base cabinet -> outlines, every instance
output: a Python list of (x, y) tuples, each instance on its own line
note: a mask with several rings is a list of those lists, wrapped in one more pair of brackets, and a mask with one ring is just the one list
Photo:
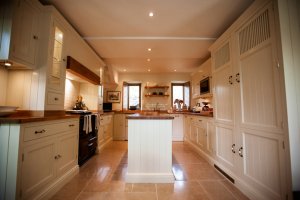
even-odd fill
[[(57, 120), (19, 124), (0, 124), (1, 133), (6, 137), (1, 137), (0, 145), (6, 147), (2, 149), (7, 155), (6, 169), (1, 168), (1, 177), (6, 176), (6, 181), (1, 183), (1, 199), (48, 199), (59, 189), (73, 176), (78, 172), (78, 141), (79, 119), (68, 119), (64, 120)], [(2, 157), (0, 159), (1, 163), (5, 161)]]
[(183, 119), (183, 114), (172, 114), (170, 115), (174, 117), (173, 124), (172, 132), (173, 130), (172, 137), (172, 141), (183, 141), (183, 121), (184, 117)]
[(107, 142), (112, 140), (113, 134), (113, 130), (114, 124), (113, 119), (114, 115), (112, 114), (107, 114), (105, 115), (101, 115), (100, 118), (100, 126), (98, 130), (98, 150), (99, 150), (104, 147), (104, 146)]
[(126, 140), (126, 118), (125, 120), (126, 115), (124, 114), (120, 114), (118, 113), (114, 115), (114, 128), (113, 132), (114, 130), (113, 139), (116, 140)]

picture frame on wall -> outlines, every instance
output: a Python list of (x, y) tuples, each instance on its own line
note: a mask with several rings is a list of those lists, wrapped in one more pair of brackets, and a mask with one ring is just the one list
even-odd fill
[(107, 91), (107, 102), (114, 103), (119, 103), (120, 101), (121, 96), (121, 92), (119, 91)]

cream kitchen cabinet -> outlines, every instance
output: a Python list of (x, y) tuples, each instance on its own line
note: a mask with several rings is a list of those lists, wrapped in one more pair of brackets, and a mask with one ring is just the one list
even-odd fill
[(41, 9), (41, 5), (35, 1), (25, 0), (18, 1), (12, 1), (6, 4), (7, 5), (2, 4), (1, 9), (2, 11), (0, 15), (2, 15), (1, 26), (2, 31), (0, 36), (0, 60), (7, 60), (11, 62), (13, 67), (23, 67), (33, 69), (37, 68), (38, 59), (39, 51), (40, 37)]
[(283, 125), (286, 121), (286, 115), (283, 111), (284, 94), (282, 88), (283, 84), (283, 70), (279, 65), (279, 57), (277, 56), (276, 27), (274, 21), (274, 12), (276, 7), (272, 1), (261, 1), (253, 4), (238, 21), (213, 44), (211, 48), (212, 55), (215, 105), (214, 110), (216, 133), (216, 164), (224, 171), (233, 177), (237, 186), (251, 198), (256, 199), (281, 199), (286, 198), (288, 187), (287, 181), (286, 160), (288, 156), (284, 146), (287, 130)]
[(126, 118), (125, 120), (126, 115), (124, 114), (116, 113), (118, 114), (114, 114), (114, 132), (113, 139), (116, 140), (126, 140)]
[(3, 149), (8, 156), (6, 173), (0, 172), (7, 177), (5, 183), (1, 183), (1, 189), (4, 195), (4, 199), (43, 199), (48, 198), (52, 195), (68, 181), (73, 176), (78, 172), (78, 128), (79, 123), (78, 119), (67, 119), (63, 120), (54, 120), (42, 122), (36, 122), (20, 124), (0, 124), (1, 134), (5, 135), (6, 140), (1, 140), (1, 144), (9, 148)]
[(209, 156), (213, 158), (214, 158), (215, 150), (216, 147), (215, 140), (216, 139), (215, 132), (214, 120), (212, 118), (208, 117), (198, 116), (186, 115), (185, 118), (185, 129), (187, 130), (188, 136), (184, 140), (192, 144), (192, 146), (196, 148), (196, 150), (200, 150), (200, 153), (205, 154), (205, 156)]
[(190, 130), (191, 132), (190, 128), (191, 129), (190, 125), (191, 121), (192, 118), (188, 115), (184, 115), (184, 141), (189, 139), (190, 135)]
[(183, 141), (183, 137), (184, 137), (183, 133), (184, 129), (184, 121), (183, 114), (171, 114), (172, 117), (174, 117), (174, 119), (172, 123), (173, 124), (172, 127), (172, 141)]
[(100, 151), (106, 144), (112, 140), (113, 136), (113, 126), (114, 128), (113, 116), (115, 115), (111, 114), (107, 114), (103, 115), (100, 115), (100, 126), (98, 130), (98, 151)]

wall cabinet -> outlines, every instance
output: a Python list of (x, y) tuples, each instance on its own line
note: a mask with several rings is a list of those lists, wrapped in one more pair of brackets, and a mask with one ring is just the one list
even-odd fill
[(2, 17), (1, 24), (2, 25), (0, 30), (2, 29), (0, 37), (0, 60), (7, 60), (11, 61), (14, 67), (24, 67), (28, 68), (33, 69), (37, 68), (37, 65), (39, 49), (40, 40), (41, 6), (34, 1), (24, 0), (19, 0), (21, 1), (8, 3), (5, 5), (1, 5), (1, 10), (4, 12), (1, 12)]
[(227, 32), (211, 47), (213, 68), (214, 92), (214, 111), (216, 131), (216, 145), (217, 143), (216, 155), (217, 165), (226, 172), (234, 177), (238, 186), (244, 184), (251, 189), (243, 190), (251, 197), (257, 199), (283, 199), (287, 194), (287, 187), (285, 165), (285, 158), (286, 154), (284, 146), (284, 135), (287, 131), (282, 125), (286, 119), (282, 108), (284, 95), (281, 90), (283, 77), (283, 72), (282, 68), (278, 67), (277, 47), (275, 31), (274, 14), (274, 6), (272, 2), (268, 3), (266, 2), (254, 4), (251, 8), (252, 12), (251, 16), (243, 17), (244, 21), (238, 21), (241, 23), (235, 23), (236, 27)]

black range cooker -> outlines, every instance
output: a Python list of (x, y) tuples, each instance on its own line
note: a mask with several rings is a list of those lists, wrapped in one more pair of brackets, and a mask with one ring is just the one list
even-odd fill
[(79, 127), (79, 135), (78, 156), (78, 162), (79, 166), (83, 165), (88, 159), (94, 155), (97, 149), (98, 133), (98, 127), (97, 122), (98, 124), (98, 118), (97, 114), (83, 113), (80, 114)]

